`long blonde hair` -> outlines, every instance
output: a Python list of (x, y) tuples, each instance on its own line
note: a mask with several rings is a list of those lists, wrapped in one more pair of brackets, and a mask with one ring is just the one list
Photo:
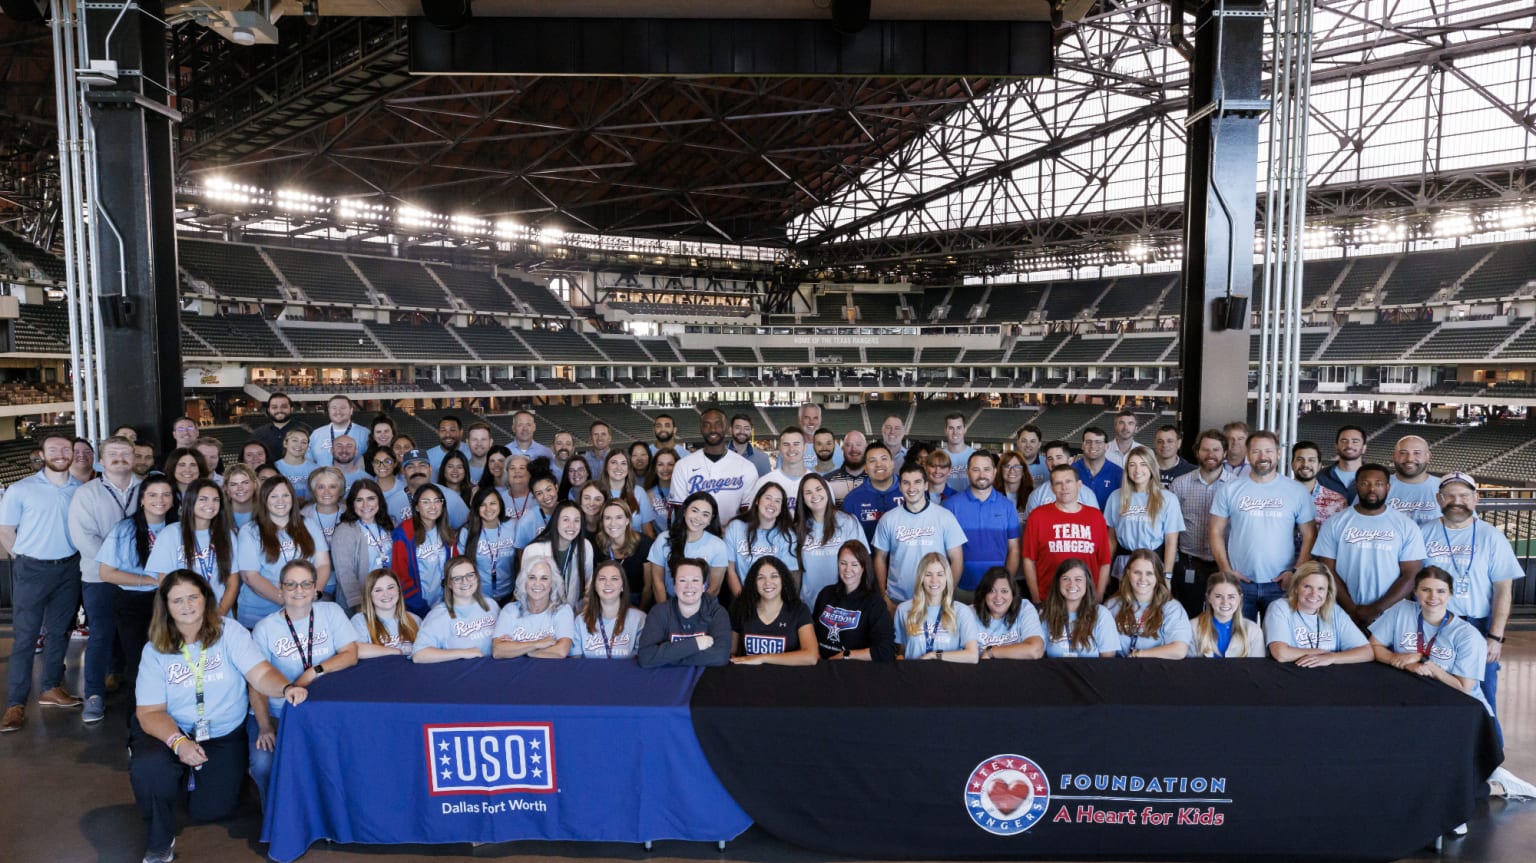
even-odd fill
[[(1120, 602), (1114, 618), (1117, 629), (1121, 634), (1143, 636), (1160, 632), (1163, 622), (1163, 606), (1173, 598), (1164, 576), (1162, 561), (1159, 555), (1148, 549), (1137, 549), (1132, 552), (1126, 565), (1126, 572), (1122, 575), (1116, 597)], [(1138, 561), (1144, 561), (1152, 566), (1155, 577), (1153, 592), (1146, 615), (1138, 625), (1135, 607), (1137, 599), (1128, 574), (1130, 566)]]
[[(1141, 458), (1148, 467), (1149, 475), (1145, 492), (1147, 496), (1146, 513), (1149, 522), (1155, 524), (1163, 506), (1163, 491), (1159, 477), (1159, 469), (1153, 453), (1146, 446), (1135, 446), (1126, 457), (1126, 466), (1134, 458)], [(1128, 514), (1132, 499), (1136, 493), (1143, 491), (1132, 487), (1127, 470), (1120, 493), (1119, 515), (1123, 518)]]
[[(1205, 657), (1218, 656), (1218, 642), (1214, 616), (1209, 599), (1212, 589), (1222, 585), (1230, 585), (1238, 590), (1240, 603), (1243, 592), (1242, 581), (1233, 574), (1217, 571), (1209, 575), (1205, 607), (1193, 622), (1193, 647), (1196, 654)], [(1235, 647), (1239, 656), (1247, 656), (1249, 652), (1248, 638), (1240, 605), (1234, 617), (1229, 652)]]
[[(399, 586), (398, 577), (389, 569), (380, 568), (370, 571), (365, 580), (363, 595), (362, 611), (370, 643), (384, 645), (389, 637), (388, 629), (377, 615), (370, 595), (378, 581), (384, 578), (394, 579), (398, 590)], [(413, 614), (406, 609), (402, 590), (402, 594), (396, 605), (397, 632), (400, 642), (414, 643), (418, 632), (417, 622)]]
[(931, 564), (937, 563), (941, 568), (946, 580), (944, 589), (940, 602), (940, 613), (939, 624), (940, 628), (951, 632), (958, 632), (958, 624), (953, 608), (953, 599), (955, 588), (955, 580), (946, 555), (938, 552), (930, 552), (922, 557), (917, 568), (917, 582), (914, 586), (912, 604), (905, 622), (906, 631), (909, 636), (915, 636), (921, 633), (926, 620), (928, 609), (927, 593), (922, 584), (923, 577)]

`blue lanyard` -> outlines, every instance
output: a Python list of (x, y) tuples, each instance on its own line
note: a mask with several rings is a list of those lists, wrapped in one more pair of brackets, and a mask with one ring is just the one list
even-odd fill
[(1447, 547), (1447, 556), (1458, 580), (1464, 583), (1468, 578), (1475, 558), (1477, 525), (1477, 520), (1473, 520), (1471, 531), (1472, 535), (1468, 561), (1464, 568), (1459, 564), (1454, 553), (1454, 548), (1449, 538), (1448, 531), (1442, 518), (1441, 524), (1442, 535)]
[(933, 653), (935, 649), (936, 637), (940, 631), (940, 621), (935, 620), (931, 629), (926, 622), (923, 625), (923, 629), (926, 640), (927, 653)]
[(1426, 644), (1424, 638), (1424, 631), (1425, 621), (1421, 611), (1418, 616), (1417, 625), (1417, 639), (1416, 648), (1420, 658), (1420, 663), (1430, 662), (1433, 647), (1439, 636), (1455, 616), (1448, 610), (1434, 635)]

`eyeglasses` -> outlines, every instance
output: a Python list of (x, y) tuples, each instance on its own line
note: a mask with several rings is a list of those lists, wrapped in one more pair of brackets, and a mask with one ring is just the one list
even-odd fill
[(284, 582), (280, 585), (284, 590), (295, 591), (302, 591), (314, 589), (316, 582), (311, 580), (302, 582)]
[(1004, 469), (1010, 473), (1016, 471), (1021, 472), (1025, 469), (1022, 465), (1014, 464), (1010, 464)]
[(448, 577), (451, 584), (467, 584), (477, 580), (479, 576), (475, 573), (459, 575)]

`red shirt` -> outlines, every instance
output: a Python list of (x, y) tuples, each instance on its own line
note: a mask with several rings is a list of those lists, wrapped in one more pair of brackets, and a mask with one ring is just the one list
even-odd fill
[(1041, 598), (1048, 596), (1057, 570), (1062, 561), (1073, 557), (1083, 559), (1090, 568), (1090, 584), (1095, 583), (1101, 568), (1110, 562), (1110, 545), (1105, 521), (1101, 511), (1084, 505), (1076, 512), (1064, 512), (1053, 502), (1038, 507), (1028, 516), (1023, 535), (1022, 556), (1033, 561)]

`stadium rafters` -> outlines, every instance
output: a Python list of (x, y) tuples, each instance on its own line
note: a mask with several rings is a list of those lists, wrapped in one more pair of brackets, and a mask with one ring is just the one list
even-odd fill
[[(790, 224), (790, 238), (807, 262), (820, 267), (867, 265), (912, 272), (986, 273), (1015, 270), (1032, 257), (1050, 257), (1053, 267), (1077, 255), (1086, 260), (1109, 247), (1176, 235), (1181, 222), (1187, 66), (1171, 44), (1169, 7), (1157, 2), (1106, 3), (1068, 31), (1058, 48), (1056, 78), (1005, 83), (910, 143), (901, 153), (842, 189), (830, 206), (808, 212)], [(1311, 131), (1309, 212), (1331, 218), (1365, 217), (1409, 211), (1422, 213), (1465, 202), (1529, 199), (1536, 191), (1536, 13), (1528, 5), (1490, 0), (1322, 0), (1318, 3)]]

